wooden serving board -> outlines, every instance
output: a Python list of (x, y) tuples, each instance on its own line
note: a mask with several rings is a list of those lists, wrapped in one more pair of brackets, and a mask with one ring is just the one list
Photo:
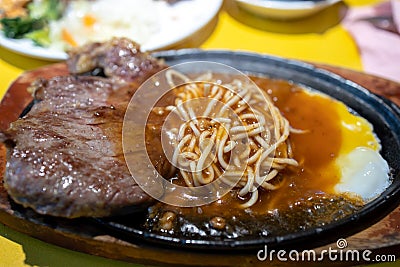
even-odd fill
[[(258, 261), (256, 256), (257, 250), (253, 253), (213, 254), (153, 246), (141, 243), (129, 243), (108, 235), (106, 231), (97, 227), (93, 227), (90, 219), (60, 219), (39, 215), (32, 211), (23, 209), (10, 202), (0, 176), (0, 222), (18, 231), (47, 242), (77, 251), (119, 260), (146, 264), (178, 266), (176, 265), (195, 266), (203, 265), (212, 266), (264, 266), (271, 263)], [(399, 255), (400, 241), (400, 206), (397, 206), (391, 213), (372, 226), (358, 233), (346, 238), (348, 245), (347, 249), (360, 251), (368, 249), (375, 253)], [(32, 98), (27, 89), (32, 81), (38, 77), (51, 77), (68, 73), (65, 63), (59, 63), (24, 73), (10, 86), (0, 105), (0, 130), (8, 128), (10, 122), (16, 120), (24, 108), (31, 102)], [(400, 106), (400, 84), (374, 76), (350, 70), (324, 65), (316, 65), (319, 67), (331, 71), (359, 84), (377, 94), (384, 96)], [(0, 149), (0, 173), (4, 173), (5, 163), (5, 149), (2, 145)], [(354, 265), (356, 262), (332, 262), (326, 261), (323, 265)], [(292, 263), (279, 261), (275, 258), (273, 264), (277, 266), (287, 266)], [(316, 248), (317, 253), (330, 247), (336, 249), (336, 243), (320, 248)], [(302, 262), (308, 266), (319, 266), (322, 262)], [(338, 238), (342, 237), (338, 232)]]

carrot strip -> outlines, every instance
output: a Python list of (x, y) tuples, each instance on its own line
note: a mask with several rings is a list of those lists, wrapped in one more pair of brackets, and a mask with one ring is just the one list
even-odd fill
[(69, 31), (64, 28), (62, 30), (62, 39), (66, 42), (73, 47), (79, 46), (78, 45), (78, 44), (73, 37)]

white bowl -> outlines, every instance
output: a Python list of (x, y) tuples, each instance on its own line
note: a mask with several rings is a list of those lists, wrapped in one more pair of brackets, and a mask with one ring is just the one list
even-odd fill
[(239, 6), (244, 9), (255, 14), (268, 18), (286, 20), (303, 18), (311, 15), (319, 11), (340, 1), (340, 0), (311, 1), (286, 1), (252, 0), (236, 0)]

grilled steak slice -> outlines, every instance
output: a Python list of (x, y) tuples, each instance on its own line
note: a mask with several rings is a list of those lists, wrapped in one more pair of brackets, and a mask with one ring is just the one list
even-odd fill
[(69, 51), (69, 58), (67, 62), (69, 69), (72, 74), (79, 74), (89, 72), (97, 68), (102, 70), (106, 77), (112, 77), (115, 81), (132, 82), (140, 85), (144, 80), (148, 78), (147, 74), (155, 69), (161, 70), (162, 67), (159, 61), (153, 58), (147, 54), (140, 51), (140, 47), (137, 43), (125, 38), (114, 38), (109, 41), (102, 43), (92, 43)]
[[(139, 58), (115, 62), (114, 69), (125, 69), (125, 62), (134, 62), (140, 70), (137, 74), (117, 76), (124, 71), (110, 74), (111, 78), (76, 76), (55, 77), (49, 80), (39, 79), (31, 86), (34, 92), (35, 104), (27, 115), (11, 124), (9, 129), (0, 136), (7, 144), (14, 144), (9, 148), (6, 171), (4, 181), (9, 195), (18, 203), (31, 208), (42, 214), (72, 218), (84, 216), (98, 217), (119, 214), (151, 203), (152, 199), (142, 191), (131, 176), (124, 159), (121, 136), (124, 114), (130, 99), (139, 83), (163, 67), (156, 60), (138, 51), (130, 57), (138, 56)], [(165, 163), (160, 150), (152, 149), (149, 154), (161, 174)], [(146, 131), (146, 141), (159, 140), (160, 128), (153, 127)], [(113, 51), (118, 50), (119, 42), (114, 39), (114, 46), (104, 45)], [(105, 51), (100, 43), (96, 45), (100, 51)], [(151, 66), (141, 70), (150, 60)], [(97, 66), (101, 60), (90, 66)]]

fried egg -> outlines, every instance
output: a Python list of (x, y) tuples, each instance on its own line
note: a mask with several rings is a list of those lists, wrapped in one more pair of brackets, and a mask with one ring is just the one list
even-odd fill
[(379, 152), (381, 148), (380, 141), (373, 131), (373, 127), (368, 121), (361, 117), (350, 113), (347, 107), (343, 103), (336, 102), (335, 106), (341, 120), (342, 139), (342, 143), (339, 155), (335, 161), (340, 170), (341, 174), (340, 180), (334, 188), (337, 193), (346, 193), (355, 194), (360, 197), (365, 201), (372, 200), (381, 194), (390, 184), (390, 170), (388, 164)]
[[(291, 133), (290, 138), (294, 157), (299, 163), (299, 169), (288, 170), (282, 177), (284, 182), (279, 190), (268, 192), (268, 209), (278, 208), (308, 197), (324, 194), (342, 196), (366, 203), (380, 195), (391, 184), (390, 169), (388, 164), (381, 154), (381, 143), (375, 132), (372, 124), (342, 102), (328, 95), (310, 88), (285, 81), (277, 80), (265, 80), (255, 79), (256, 83), (268, 93), (278, 108), (288, 120), (293, 129), (301, 130), (301, 133)], [(288, 192), (286, 195), (281, 192)]]

